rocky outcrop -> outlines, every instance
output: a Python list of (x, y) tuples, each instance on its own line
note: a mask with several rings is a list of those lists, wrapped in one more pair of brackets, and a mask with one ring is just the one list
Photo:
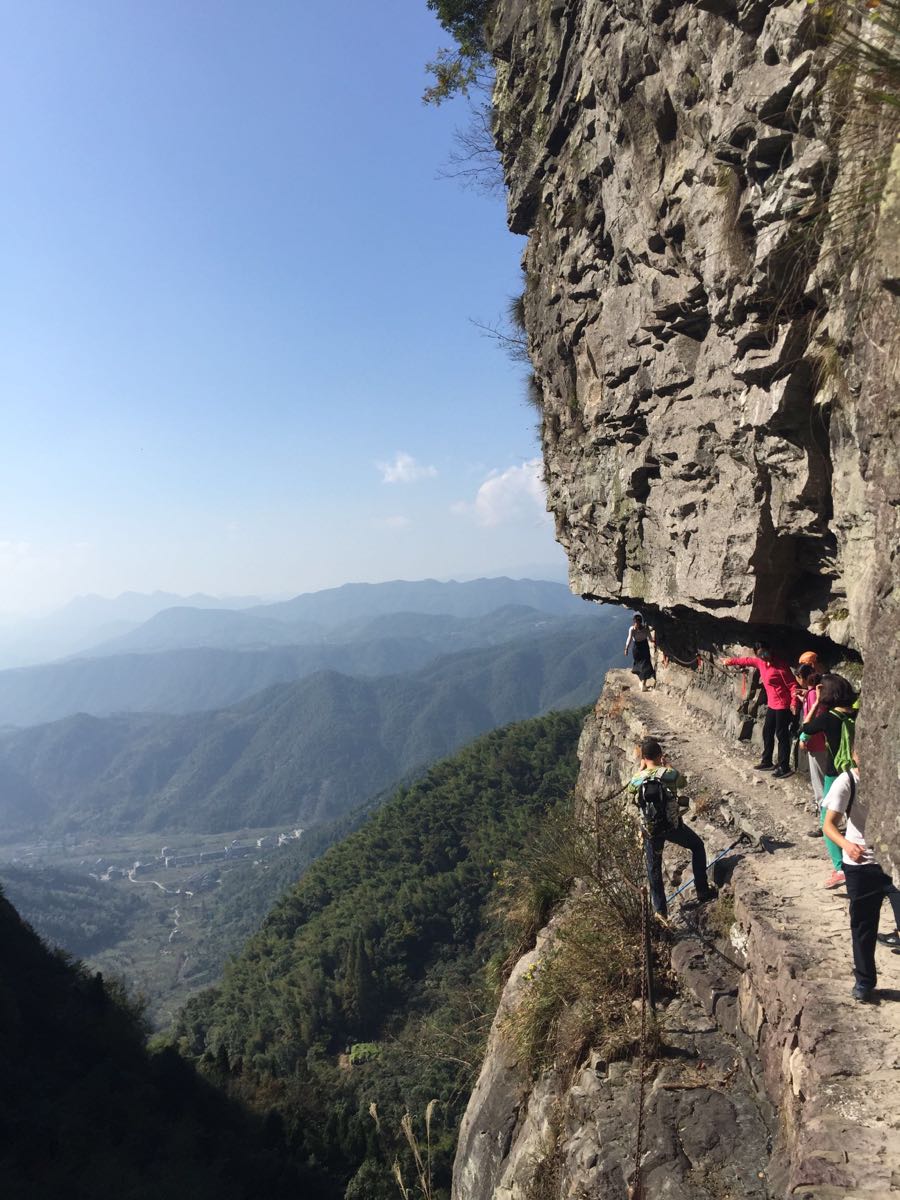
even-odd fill
[(900, 624), (898, 365), (900, 164), (896, 155), (879, 208), (883, 166), (897, 137), (897, 110), (863, 97), (846, 71), (832, 71), (839, 49), (834, 6), (775, 0), (498, 0), (490, 33), (496, 58), (495, 131), (508, 185), (510, 226), (527, 237), (524, 306), (536, 379), (542, 398), (542, 436), (549, 504), (569, 559), (572, 587), (583, 596), (640, 607), (668, 628), (688, 629), (695, 644), (745, 639), (766, 626), (785, 638), (819, 636), (832, 655), (859, 652), (867, 664), (861, 745), (874, 786), (873, 837), (900, 868), (900, 822), (887, 798), (896, 792), (900, 738), (895, 664)]

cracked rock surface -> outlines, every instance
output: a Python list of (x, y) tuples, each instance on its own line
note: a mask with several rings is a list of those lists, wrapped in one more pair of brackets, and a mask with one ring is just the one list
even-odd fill
[[(494, 129), (506, 176), (510, 227), (526, 236), (524, 310), (542, 413), (542, 440), (549, 500), (575, 592), (720, 629), (763, 625), (818, 634), (863, 654), (867, 671), (861, 739), (874, 787), (872, 832), (887, 860), (900, 870), (900, 819), (886, 796), (896, 792), (900, 730), (896, 664), (900, 650), (900, 490), (900, 168), (897, 118), (862, 101), (846, 73), (835, 72), (836, 46), (825, 8), (797, 0), (498, 0), (489, 33), (497, 65)], [(868, 210), (853, 198), (876, 167), (888, 185)]]

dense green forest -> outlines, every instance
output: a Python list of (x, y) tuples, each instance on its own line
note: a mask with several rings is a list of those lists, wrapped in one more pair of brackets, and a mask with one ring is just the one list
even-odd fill
[[(356, 1200), (393, 1200), (396, 1186), (386, 1165), (395, 1151), (393, 1135), (405, 1110), (421, 1116), (431, 1099), (439, 1102), (434, 1159), (436, 1194), (446, 1196), (457, 1126), (481, 1056), (503, 963), (513, 936), (497, 912), (502, 863), (517, 856), (536, 835), (544, 817), (570, 794), (577, 772), (576, 748), (584, 714), (567, 711), (491, 732), (390, 799), (357, 831), (327, 851), (277, 905), (240, 957), (228, 965), (221, 985), (189, 1001), (173, 1035), (183, 1052), (201, 1063), (211, 1079), (260, 1110), (278, 1109), (296, 1159), (326, 1170), (336, 1196)], [(380, 1134), (368, 1111), (374, 1101), (381, 1118)]]
[(81, 872), (48, 867), (39, 868), (23, 867), (11, 864), (0, 864), (0, 882), (9, 900), (45, 940), (80, 957), (87, 956), (121, 937), (144, 906), (140, 898), (112, 888)]
[(315, 1172), (298, 1167), (289, 1159), (277, 1122), (252, 1116), (208, 1082), (171, 1048), (150, 1055), (145, 1048), (143, 1022), (122, 993), (62, 954), (48, 950), (0, 892), (0, 944), (4, 949), (0, 980), (0, 1060), (3, 1066), (3, 1085), (0, 1089), (0, 1176), (4, 1200), (91, 1200), (110, 1194), (122, 1200), (156, 1200), (188, 1196), (195, 1200), (314, 1200), (329, 1194)]
[(382, 793), (349, 814), (310, 830), (300, 839), (276, 850), (267, 861), (257, 866), (245, 864), (226, 874), (220, 887), (210, 895), (207, 933), (195, 950), (193, 971), (219, 976), (227, 959), (241, 950), (244, 944), (259, 928), (279, 898), (302, 877), (315, 861), (330, 847), (355, 831), (386, 797)]
[(415, 673), (362, 680), (327, 671), (295, 683), (273, 687), (231, 708), (177, 717), (134, 714), (99, 719), (84, 715), (0, 736), (0, 828), (8, 833), (117, 831), (216, 831), (290, 824), (310, 825), (335, 819), (373, 795), (494, 727), (543, 712), (585, 704), (597, 695), (608, 667), (622, 656), (619, 626), (580, 621), (578, 629), (445, 656)]

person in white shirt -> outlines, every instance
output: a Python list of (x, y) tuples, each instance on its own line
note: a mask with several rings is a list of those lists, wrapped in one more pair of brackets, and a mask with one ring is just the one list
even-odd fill
[[(865, 811), (854, 807), (859, 786), (858, 759), (857, 766), (839, 775), (834, 781), (825, 798), (824, 835), (841, 848), (847, 891), (850, 898), (850, 922), (855, 976), (856, 982), (852, 992), (853, 998), (863, 1002), (873, 1002), (877, 978), (875, 963), (875, 950), (877, 940), (892, 946), (900, 945), (900, 894), (889, 876), (875, 860), (874, 852), (868, 848), (865, 839)], [(877, 931), (882, 902), (886, 896), (892, 906), (896, 929), (893, 934), (878, 938)], [(838, 827), (838, 820), (843, 813), (848, 820), (843, 834)]]

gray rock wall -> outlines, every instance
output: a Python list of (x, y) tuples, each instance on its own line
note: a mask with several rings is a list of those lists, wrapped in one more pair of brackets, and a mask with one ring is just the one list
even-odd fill
[(525, 306), (533, 363), (543, 402), (542, 436), (549, 502), (576, 592), (693, 624), (710, 641), (752, 639), (752, 627), (773, 626), (788, 634), (814, 634), (862, 653), (868, 668), (862, 744), (875, 795), (873, 826), (884, 855), (900, 867), (900, 825), (893, 811), (898, 779), (897, 652), (900, 647), (897, 394), (899, 163), (881, 213), (868, 202), (875, 166), (896, 138), (896, 124), (860, 100), (846, 74), (832, 71), (837, 52), (826, 6), (767, 0), (499, 0), (491, 33), (497, 61), (495, 133), (506, 173), (511, 228), (527, 236)]

